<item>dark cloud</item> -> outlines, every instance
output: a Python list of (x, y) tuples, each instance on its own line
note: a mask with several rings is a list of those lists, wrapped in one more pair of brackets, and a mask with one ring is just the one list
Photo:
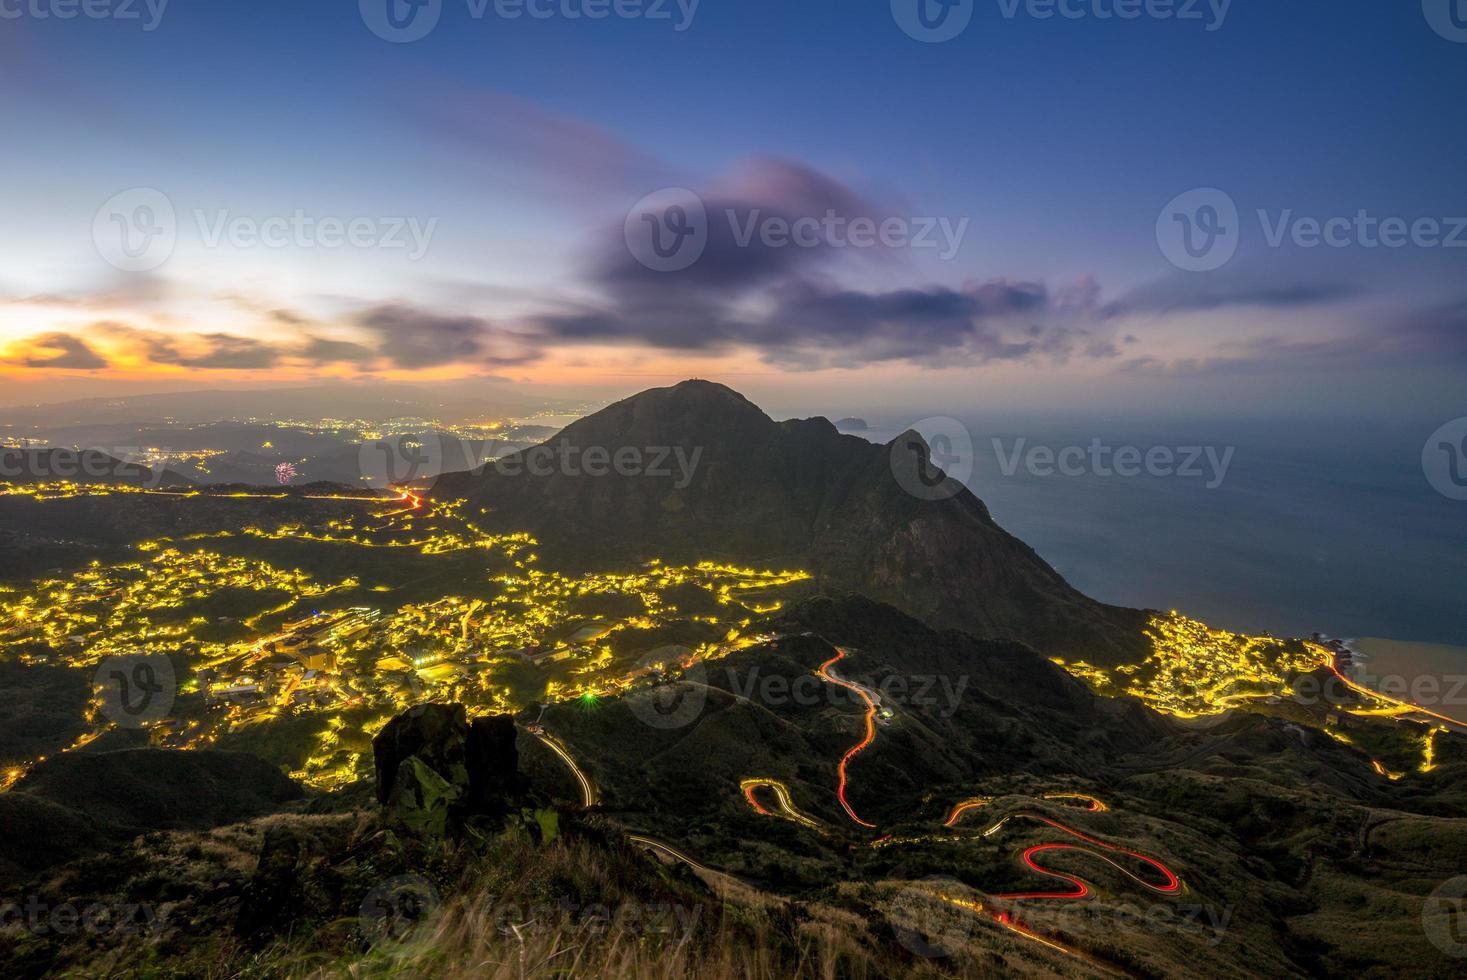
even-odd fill
[(357, 315), (356, 324), (378, 336), (377, 352), (398, 367), (407, 369), (433, 367), (451, 364), (470, 365), (513, 365), (527, 363), (543, 356), (528, 338), (498, 329), (490, 321), (470, 315), (444, 315), (404, 303), (392, 303), (371, 308)]
[(273, 367), (285, 356), (285, 352), (267, 343), (254, 339), (220, 332), (178, 334), (142, 329), (113, 321), (99, 321), (89, 327), (88, 332), (105, 338), (111, 343), (126, 350), (135, 358), (155, 364), (214, 370), (247, 370)]
[(1092, 318), (1100, 287), (1087, 278), (1052, 294), (1043, 283), (997, 279), (963, 286), (864, 290), (840, 284), (876, 266), (899, 270), (899, 255), (888, 249), (841, 247), (842, 231), (809, 246), (770, 244), (749, 230), (769, 219), (835, 221), (842, 229), (854, 218), (869, 218), (878, 228), (885, 219), (903, 216), (814, 169), (787, 160), (749, 160), (700, 197), (708, 218), (708, 243), (695, 264), (671, 274), (647, 268), (629, 250), (620, 224), (599, 236), (589, 260), (590, 278), (604, 300), (531, 318), (528, 325), (548, 342), (626, 342), (685, 352), (753, 347), (768, 361), (799, 368), (899, 360), (940, 363), (1022, 359), (1030, 357), (1111, 356), (1109, 340), (1091, 336), (1092, 326), (1075, 325)]
[(1103, 312), (1108, 316), (1122, 316), (1130, 314), (1205, 311), (1228, 307), (1251, 306), (1284, 309), (1327, 304), (1355, 297), (1361, 292), (1358, 287), (1342, 283), (1285, 281), (1252, 273), (1215, 272), (1206, 275), (1180, 274), (1140, 286), (1104, 307)]
[(92, 370), (106, 367), (108, 363), (79, 338), (65, 333), (51, 332), (27, 338), (12, 346), (12, 351), (0, 360), (29, 368), (40, 368), (82, 370)]
[(350, 342), (327, 339), (309, 335), (306, 344), (299, 352), (300, 357), (318, 364), (339, 363), (363, 364), (373, 360), (378, 356), (377, 352), (365, 346)]

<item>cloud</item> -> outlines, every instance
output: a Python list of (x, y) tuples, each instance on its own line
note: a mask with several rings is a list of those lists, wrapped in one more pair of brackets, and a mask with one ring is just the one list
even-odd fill
[(106, 338), (115, 346), (128, 351), (133, 357), (153, 364), (216, 370), (238, 370), (261, 369), (275, 366), (283, 357), (282, 351), (262, 341), (220, 332), (177, 334), (142, 329), (111, 321), (100, 321), (87, 328), (90, 332)]
[(52, 332), (34, 336), (12, 343), (0, 361), (30, 368), (40, 368), (78, 370), (93, 370), (107, 367), (107, 362), (89, 347), (82, 339), (66, 333)]
[(1437, 306), (1383, 316), (1366, 326), (1341, 335), (1303, 339), (1264, 335), (1220, 343), (1210, 355), (1167, 360), (1151, 356), (1132, 358), (1120, 365), (1120, 371), (1137, 374), (1179, 376), (1264, 373), (1305, 369), (1316, 371), (1348, 370), (1370, 365), (1467, 362), (1467, 299)]
[(1305, 282), (1285, 280), (1273, 275), (1262, 276), (1256, 273), (1216, 272), (1204, 275), (1179, 274), (1139, 286), (1103, 308), (1106, 316), (1122, 316), (1130, 314), (1208, 311), (1228, 307), (1248, 306), (1284, 309), (1323, 305), (1353, 298), (1362, 291), (1357, 286), (1333, 282)]
[(377, 352), (365, 346), (351, 342), (308, 336), (305, 346), (298, 352), (300, 357), (318, 364), (343, 363), (364, 364), (376, 359)]
[(543, 356), (528, 337), (518, 336), (498, 328), (487, 320), (472, 315), (444, 315), (404, 303), (391, 303), (369, 308), (356, 316), (356, 324), (378, 336), (377, 352), (398, 367), (408, 369), (451, 365), (512, 365), (528, 363)]
[(428, 83), (411, 87), (412, 97), (395, 102), (397, 115), (421, 135), (449, 144), (456, 158), (513, 175), (516, 179), (562, 197), (619, 194), (639, 186), (666, 180), (666, 168), (652, 156), (632, 146), (606, 128), (586, 120), (556, 112), (499, 91)]
[(809, 246), (771, 244), (749, 229), (775, 218), (789, 225), (803, 217), (844, 227), (855, 218), (868, 218), (877, 225), (899, 214), (812, 167), (784, 160), (747, 160), (700, 197), (708, 216), (708, 242), (695, 264), (672, 274), (647, 268), (628, 250), (620, 223), (597, 236), (588, 259), (589, 280), (603, 298), (530, 318), (527, 324), (549, 343), (622, 342), (684, 352), (752, 347), (768, 362), (799, 368), (903, 360), (932, 364), (1022, 359), (1031, 357), (1110, 356), (1110, 341), (1091, 335), (1104, 324), (1081, 323), (1093, 319), (1100, 286), (1085, 278), (1052, 294), (1043, 283), (998, 279), (967, 283), (960, 290), (938, 285), (867, 291), (843, 284), (876, 266), (900, 272), (900, 254), (886, 248), (857, 249), (842, 244), (842, 237), (823, 233)]

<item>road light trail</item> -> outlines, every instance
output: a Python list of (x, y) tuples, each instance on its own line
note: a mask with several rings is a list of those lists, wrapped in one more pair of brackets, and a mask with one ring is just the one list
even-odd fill
[[(814, 819), (800, 812), (794, 805), (786, 785), (777, 780), (762, 778), (750, 778), (742, 781), (741, 786), (750, 805), (761, 815), (785, 819), (814, 830), (823, 834), (827, 831), (824, 826)], [(756, 791), (765, 787), (774, 794), (778, 807), (778, 812), (772, 811), (763, 806), (756, 797)]]
[(830, 668), (846, 656), (845, 650), (837, 648), (837, 655), (821, 665), (817, 672), (824, 680), (855, 692), (866, 704), (864, 738), (844, 754), (838, 766), (838, 799), (852, 821), (864, 827), (875, 829), (876, 825), (866, 821), (859, 816), (848, 801), (846, 796), (848, 779), (847, 768), (850, 761), (874, 742), (875, 734), (874, 720), (877, 712), (876, 703), (870, 692), (861, 686), (840, 678)]
[[(1074, 887), (1071, 891), (1035, 891), (1000, 894), (994, 898), (1013, 900), (1037, 899), (1076, 900), (1090, 896), (1089, 885), (1078, 877), (1046, 867), (1035, 860), (1035, 856), (1051, 851), (1071, 850), (1090, 855), (1107, 863), (1143, 887), (1160, 894), (1174, 895), (1181, 891), (1180, 878), (1161, 861), (1136, 851), (1105, 842), (1043, 815), (1025, 811), (1004, 817), (980, 833), (986, 838), (998, 832), (1012, 819), (1020, 818), (1038, 821), (1084, 841), (1089, 847), (1065, 843), (1048, 843), (1031, 846), (1022, 853), (1022, 861), (1033, 871), (1041, 875), (1062, 880)], [(1159, 871), (1164, 880), (1164, 884), (1157, 884), (1138, 875), (1104, 852), (1123, 855), (1137, 860)], [(976, 801), (966, 801), (956, 807), (945, 826), (952, 827), (963, 812), (979, 805)], [(1056, 797), (1089, 800), (1103, 809), (1104, 803), (1079, 794), (1051, 794)]]
[[(1331, 657), (1324, 665), (1342, 682), (1350, 689), (1358, 694), (1392, 705), (1395, 710), (1386, 713), (1393, 714), (1404, 714), (1419, 713), (1463, 729), (1467, 731), (1467, 722), (1432, 711), (1413, 702), (1406, 701), (1383, 694), (1349, 679), (1336, 665)], [(1351, 714), (1366, 715), (1370, 714), (1369, 710), (1351, 711)]]
[(578, 782), (582, 796), (582, 807), (587, 808), (595, 806), (599, 799), (599, 794), (594, 784), (576, 762), (564, 745), (557, 738), (542, 730), (530, 732), (554, 752), (564, 763)]
[(660, 840), (643, 835), (635, 834), (628, 834), (627, 839), (632, 843), (652, 851), (660, 853), (671, 859), (685, 864), (694, 870), (702, 873), (724, 877), (731, 877), (724, 873), (708, 867), (695, 860), (684, 852)]
[[(1087, 812), (1105, 812), (1109, 810), (1109, 806), (1097, 798), (1086, 794), (1070, 792), (1043, 793), (1041, 799), (1072, 805), (1068, 800), (1084, 804)], [(975, 797), (960, 802), (953, 807), (942, 826), (950, 828), (954, 827), (965, 813), (971, 810), (985, 807), (995, 801), (995, 797)]]

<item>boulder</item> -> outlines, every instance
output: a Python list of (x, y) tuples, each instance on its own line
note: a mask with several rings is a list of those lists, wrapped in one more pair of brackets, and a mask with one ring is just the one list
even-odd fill
[(427, 704), (415, 707), (393, 719), (374, 740), (378, 800), (387, 810), (389, 822), (419, 835), (441, 836), (456, 830), (470, 817), (501, 819), (517, 805), (523, 793), (513, 719), (506, 715), (480, 717), (469, 723), (464, 705)]

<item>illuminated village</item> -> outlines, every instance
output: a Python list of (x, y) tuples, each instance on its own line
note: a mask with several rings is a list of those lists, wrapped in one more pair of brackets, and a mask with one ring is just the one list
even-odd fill
[[(177, 747), (221, 746), (246, 738), (249, 750), (275, 758), (295, 777), (317, 788), (335, 788), (369, 775), (370, 737), (406, 706), (426, 700), (457, 700), (481, 711), (518, 711), (534, 703), (599, 699), (659, 681), (695, 660), (714, 658), (765, 639), (750, 627), (778, 607), (806, 573), (715, 565), (669, 566), (656, 562), (618, 572), (566, 572), (541, 567), (535, 541), (526, 534), (489, 534), (465, 515), (463, 502), (330, 491), (160, 489), (59, 482), (0, 486), (0, 495), (31, 497), (40, 502), (110, 494), (140, 494), (218, 502), (281, 502), (283, 520), (139, 542), (130, 561), (93, 564), (68, 576), (0, 590), (0, 657), (92, 670), (107, 656), (136, 653), (169, 654), (180, 677), (180, 706), (149, 733), (154, 744)], [(1374, 717), (1410, 723), (1393, 742), (1410, 743), (1376, 770), (1397, 779), (1405, 768), (1431, 769), (1435, 734), (1454, 720), (1356, 685), (1337, 669), (1335, 652), (1317, 642), (1248, 636), (1219, 630), (1176, 613), (1154, 616), (1147, 631), (1154, 649), (1145, 661), (1103, 668), (1083, 660), (1055, 661), (1103, 695), (1132, 695), (1157, 710), (1188, 721), (1243, 707), (1310, 724), (1346, 744), (1357, 744), (1356, 719)], [(1303, 711), (1289, 695), (1293, 682), (1316, 671), (1333, 671), (1355, 702)], [(374, 582), (372, 569), (398, 569), (407, 554), (425, 574), (406, 581)], [(330, 505), (335, 516), (314, 520), (292, 519), (291, 500)], [(292, 555), (333, 556), (330, 562), (270, 560), (257, 549), (289, 548)], [(76, 744), (87, 744), (107, 727), (94, 702), (89, 720), (95, 727)], [(24, 775), (19, 766), (0, 775), (0, 789)], [(446, 572), (455, 587), (435, 590), (432, 580)], [(1391, 755), (1390, 746), (1372, 745), (1371, 755)]]
[[(293, 521), (141, 542), (126, 562), (93, 564), (78, 573), (0, 592), (0, 657), (92, 670), (109, 655), (169, 654), (180, 680), (178, 707), (148, 733), (153, 744), (180, 748), (226, 747), (248, 738), (251, 749), (285, 764), (293, 776), (317, 788), (333, 788), (370, 775), (370, 737), (407, 706), (427, 700), (460, 701), (479, 711), (517, 711), (537, 702), (591, 700), (657, 681), (664, 673), (759, 642), (750, 625), (780, 607), (785, 590), (809, 577), (803, 572), (749, 569), (711, 563), (672, 567), (657, 561), (626, 571), (586, 573), (541, 569), (534, 540), (525, 534), (489, 535), (463, 516), (461, 503), (437, 503), (405, 493), (402, 498), (302, 495), (305, 499), (340, 502), (342, 516), (312, 523)], [(273, 545), (307, 547), (335, 557), (344, 549), (379, 554), (395, 568), (395, 555), (410, 554), (429, 575), (393, 585), (372, 582), (369, 570), (331, 578), (236, 552)], [(47, 501), (100, 490), (75, 485), (38, 485), (11, 490)], [(464, 588), (433, 595), (434, 568)], [(191, 497), (287, 499), (273, 494), (188, 493)], [(91, 720), (98, 728), (77, 744), (87, 744), (109, 725), (93, 703)], [(108, 492), (174, 493), (112, 487)], [(18, 767), (3, 778), (9, 784), (25, 772)], [(367, 569), (379, 567), (362, 558), (349, 564)]]

